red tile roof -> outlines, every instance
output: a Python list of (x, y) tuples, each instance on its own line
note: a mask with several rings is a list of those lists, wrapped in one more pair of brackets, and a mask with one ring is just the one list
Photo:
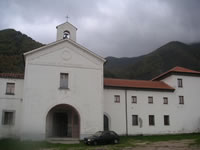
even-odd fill
[[(159, 90), (163, 90), (174, 91), (175, 89), (167, 84), (161, 81), (155, 81), (167, 77), (165, 76), (169, 76), (172, 73), (180, 73), (195, 74), (200, 75), (200, 72), (181, 67), (175, 67), (170, 70), (156, 77), (150, 81), (144, 80), (134, 80), (120, 79), (104, 78), (104, 85), (105, 87), (122, 88), (129, 88), (142, 89)], [(18, 73), (0, 73), (0, 78), (13, 78), (24, 79), (24, 74)]]
[(18, 73), (0, 73), (0, 78), (11, 78), (24, 79), (24, 74)]
[(107, 87), (129, 88), (143, 89), (160, 90), (168, 90), (173, 91), (176, 90), (167, 84), (161, 81), (152, 81), (138, 80), (134, 80), (118, 79), (104, 78), (104, 86)]
[(189, 74), (187, 75), (192, 74), (200, 75), (200, 72), (198, 71), (191, 70), (186, 68), (180, 67), (176, 66), (178, 67), (175, 67), (166, 72), (163, 73), (152, 79), (152, 81), (159, 80), (164, 78), (168, 76), (173, 73), (184, 74)]

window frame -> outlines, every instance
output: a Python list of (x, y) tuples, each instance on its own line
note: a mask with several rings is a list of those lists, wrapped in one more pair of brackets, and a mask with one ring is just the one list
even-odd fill
[(179, 96), (179, 104), (184, 105), (184, 96)]
[[(153, 96), (148, 96), (148, 104), (153, 104)], [(151, 100), (152, 100), (152, 101), (151, 102)]]
[(168, 104), (168, 97), (163, 97), (163, 104)]
[(120, 103), (120, 95), (114, 95), (114, 102), (116, 103)]
[[(2, 113), (2, 125), (7, 126), (11, 126), (15, 125), (15, 119), (16, 111), (14, 110), (3, 110)], [(12, 120), (11, 121), (7, 121), (5, 120), (6, 114), (7, 113), (12, 113)]]
[[(149, 122), (149, 126), (155, 126), (155, 116), (153, 115), (149, 115)], [(150, 119), (151, 117), (153, 120)], [(154, 122), (151, 122), (152, 121)]]
[(132, 96), (131, 99), (132, 97), (132, 102), (133, 104), (137, 104), (137, 96)]
[[(170, 116), (168, 115), (164, 115), (164, 126), (170, 126)], [(166, 121), (166, 119), (167, 119), (167, 120)]]
[(183, 80), (180, 78), (177, 79), (178, 84), (178, 88), (183, 88)]
[[(6, 90), (5, 94), (8, 95), (15, 95), (15, 83), (13, 82), (7, 82), (6, 85)], [(13, 85), (12, 89), (13, 88), (12, 90), (11, 87), (8, 87), (12, 85)]]
[[(138, 115), (136, 115), (134, 114), (134, 115), (132, 115), (132, 126), (138, 126), (139, 125), (139, 119), (138, 119)], [(134, 119), (136, 119), (134, 120)], [(135, 118), (134, 117), (135, 117)]]
[[(69, 73), (65, 73), (61, 72), (60, 75), (60, 82), (59, 89), (69, 89)], [(66, 79), (62, 79), (62, 75), (63, 76), (66, 75)], [(64, 82), (68, 83), (67, 84), (67, 86), (64, 86), (65, 83)], [(64, 81), (65, 80), (67, 81)]]

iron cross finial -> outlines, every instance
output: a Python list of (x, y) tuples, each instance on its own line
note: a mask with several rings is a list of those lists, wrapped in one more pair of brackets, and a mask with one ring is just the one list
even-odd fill
[(68, 20), (70, 17), (68, 15), (64, 18), (66, 18), (66, 22), (68, 22)]

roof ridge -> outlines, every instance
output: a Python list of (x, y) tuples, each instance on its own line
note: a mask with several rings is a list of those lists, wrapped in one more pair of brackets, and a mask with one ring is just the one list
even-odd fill
[(103, 78), (106, 80), (117, 80), (121, 81), (119, 80), (124, 81), (134, 81), (138, 82), (136, 81), (141, 82), (161, 82), (163, 81), (158, 81), (146, 80), (142, 80), (132, 79), (128, 79), (114, 78)]
[(24, 79), (24, 73), (0, 73), (0, 78), (11, 78)]
[(109, 78), (111, 79), (105, 78), (104, 79), (104, 86), (107, 87), (125, 88), (130, 88), (143, 89), (160, 90), (165, 90), (172, 91), (176, 90), (174, 88), (170, 86), (166, 83), (162, 81), (158, 81), (144, 80), (131, 80), (115, 79)]
[(170, 73), (176, 72), (177, 73), (187, 73), (196, 74), (200, 74), (200, 72), (198, 71), (197, 71), (183, 67), (177, 66), (175, 67), (174, 67), (171, 69), (153, 78), (152, 81), (158, 80), (159, 79), (169, 74)]
[(7, 72), (4, 72), (0, 73), (1, 74), (25, 74), (23, 73), (19, 73)]

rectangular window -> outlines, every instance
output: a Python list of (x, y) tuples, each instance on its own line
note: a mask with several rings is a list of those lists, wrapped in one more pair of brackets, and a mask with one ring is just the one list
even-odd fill
[(14, 116), (15, 118), (14, 114), (15, 116), (15, 111), (3, 111), (2, 116), (3, 114), (2, 119), (2, 124), (5, 125), (14, 125)]
[(169, 125), (170, 125), (169, 119), (169, 115), (164, 115), (164, 125), (168, 126)]
[(132, 115), (132, 124), (133, 126), (137, 126), (138, 124), (138, 115)]
[(69, 77), (68, 73), (60, 73), (60, 88), (63, 89), (68, 89), (68, 75)]
[(14, 95), (15, 87), (15, 83), (7, 83), (6, 90), (6, 94), (9, 95)]
[(132, 103), (137, 103), (137, 96), (132, 96)]
[(151, 96), (148, 97), (148, 102), (149, 104), (153, 104), (153, 97)]
[(179, 104), (184, 104), (184, 96), (179, 96)]
[(154, 115), (149, 115), (149, 124), (150, 126), (154, 126), (155, 124)]
[(177, 79), (178, 83), (178, 87), (181, 88), (183, 87), (183, 84), (182, 79)]
[(168, 104), (168, 97), (163, 97), (163, 104)]
[(120, 103), (120, 95), (116, 95), (114, 96), (115, 100), (114, 102), (116, 103)]

